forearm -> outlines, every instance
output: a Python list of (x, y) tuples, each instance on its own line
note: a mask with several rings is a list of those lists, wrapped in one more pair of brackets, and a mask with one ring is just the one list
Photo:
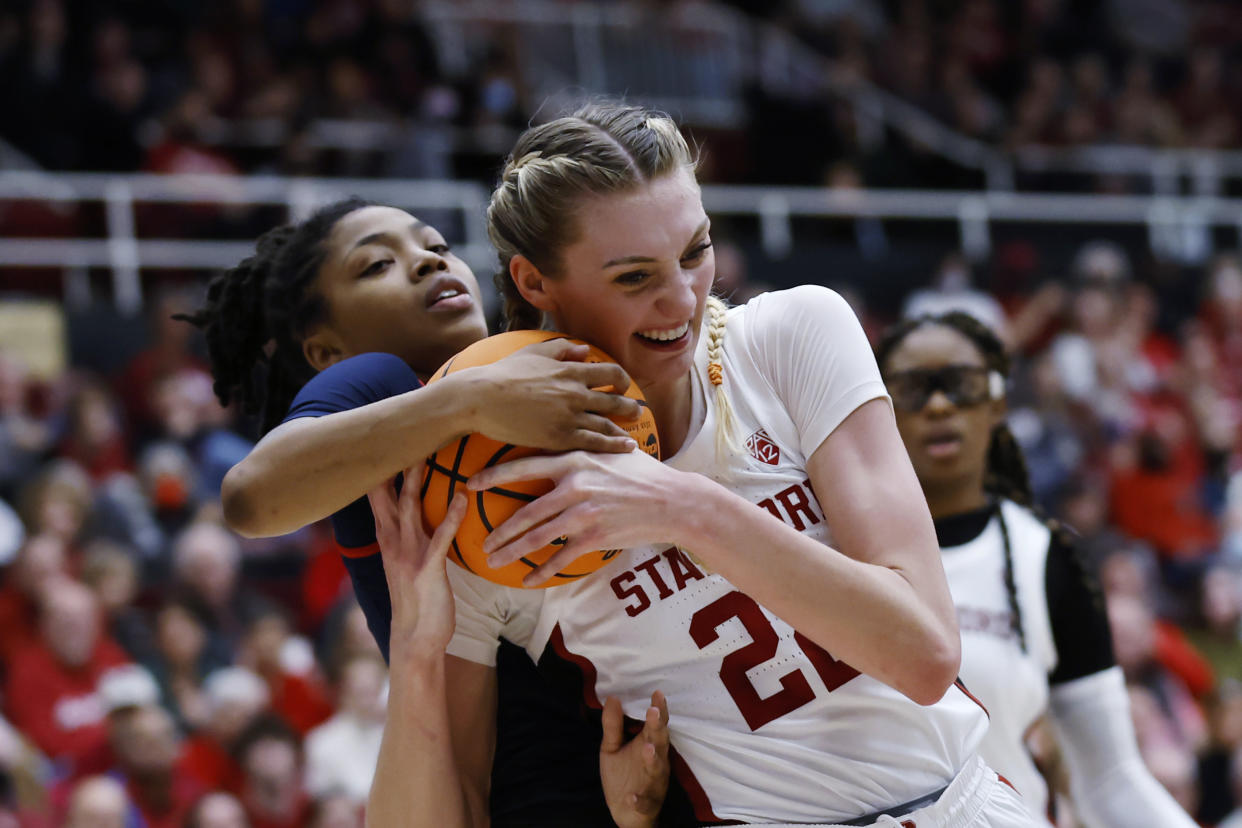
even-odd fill
[(456, 767), (447, 704), (444, 661), (442, 657), (409, 659), (395, 652), (391, 671), (387, 719), (367, 807), (366, 820), (368, 828), (423, 826), (438, 828), (485, 828), (489, 823), (486, 798), (466, 794)]
[(1052, 723), (1070, 772), (1071, 790), (1077, 811), (1088, 828), (1194, 828), (1195, 823), (1151, 774), (1139, 752), (1129, 711), (1128, 699), (1120, 669), (1115, 668), (1053, 688), (1051, 699)]
[(266, 435), (225, 478), (221, 495), (225, 519), (233, 530), (247, 536), (272, 536), (291, 532), (334, 513), (451, 440), (473, 430), (472, 395), (461, 387), (468, 379), (447, 378), (432, 385), (349, 411), (289, 421)]
[(686, 475), (685, 486), (691, 490), (677, 499), (677, 514), (668, 515), (679, 544), (840, 661), (887, 684), (922, 704), (937, 702), (956, 677), (960, 655), (960, 642), (955, 624), (944, 619), (910, 582), (908, 574), (892, 567), (861, 562), (828, 547), (776, 519), (762, 509), (698, 475)]

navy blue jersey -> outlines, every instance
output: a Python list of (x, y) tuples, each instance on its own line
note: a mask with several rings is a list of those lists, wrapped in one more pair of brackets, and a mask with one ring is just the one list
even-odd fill
[[(579, 703), (540, 673), (523, 649), (502, 641), (497, 661), (498, 689), (497, 741), (491, 788), (492, 825), (496, 828), (587, 828), (613, 826), (603, 796), (598, 773), (599, 725), (586, 719)], [(284, 421), (345, 411), (421, 388), (416, 374), (397, 356), (370, 352), (336, 363), (312, 378), (296, 396)], [(360, 605), (386, 661), (389, 654), (391, 604), (369, 504), (364, 496), (332, 515), (331, 523)]]

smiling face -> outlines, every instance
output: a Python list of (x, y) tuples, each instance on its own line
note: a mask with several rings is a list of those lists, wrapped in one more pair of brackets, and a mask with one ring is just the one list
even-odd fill
[(307, 335), (303, 347), (310, 364), (318, 371), (339, 360), (367, 352), (391, 353), (401, 358), (423, 377), (430, 374), (452, 355), (488, 334), (478, 284), (469, 267), (451, 251), (439, 232), (404, 211), (389, 207), (371, 206), (352, 211), (338, 221), (327, 241), (328, 251), (316, 283), (327, 307), (327, 319)]
[[(954, 500), (960, 502), (963, 495), (969, 495), (966, 500), (983, 500), (982, 486), (992, 432), (1004, 415), (1004, 399), (991, 399), (973, 404), (955, 404), (944, 390), (936, 389), (918, 410), (907, 410), (895, 405), (897, 424), (917, 475), (936, 516), (936, 501)], [(968, 336), (944, 325), (926, 324), (913, 330), (892, 350), (881, 369), (887, 381), (904, 372), (942, 369), (951, 367), (986, 369), (984, 356)]]
[(689, 170), (682, 169), (625, 192), (588, 198), (576, 209), (577, 240), (561, 251), (556, 277), (541, 279), (540, 295), (532, 299), (552, 316), (558, 330), (593, 343), (618, 361), (649, 397), (689, 376), (706, 302), (714, 276), (714, 261), (707, 219), (696, 182)]

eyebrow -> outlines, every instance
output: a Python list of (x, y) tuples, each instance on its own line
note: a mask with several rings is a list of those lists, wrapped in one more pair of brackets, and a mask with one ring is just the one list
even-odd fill
[[(392, 235), (386, 231), (375, 232), (360, 239), (350, 250), (355, 250), (361, 247), (380, 241), (384, 241), (392, 238)], [(428, 226), (426, 223), (419, 220), (414, 220), (408, 227), (408, 232), (412, 235), (417, 231)]]
[[(605, 269), (621, 265), (625, 265), (651, 263), (657, 261), (654, 258), (642, 256), (629, 256), (611, 260), (603, 264), (601, 269)], [(710, 219), (706, 218), (696, 229), (693, 235), (695, 237), (704, 234), (710, 223)]]

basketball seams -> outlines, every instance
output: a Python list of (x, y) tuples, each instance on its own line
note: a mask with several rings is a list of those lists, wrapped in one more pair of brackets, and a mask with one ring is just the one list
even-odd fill
[[(541, 482), (550, 487), (550, 481), (532, 481), (474, 493), (465, 522), (451, 543), (452, 561), (479, 577), (513, 587), (522, 587), (521, 579), (548, 560), (566, 542), (562, 539), (498, 569), (491, 569), (481, 549), (482, 540), (522, 505), (536, 500), (542, 493)], [(470, 434), (442, 448), (426, 460), (427, 471), (420, 490), (429, 529), (442, 521), (456, 493), (465, 489), (469, 477), (478, 471), (533, 453), (525, 447), (500, 443), (478, 434)], [(537, 342), (560, 340), (578, 341), (559, 333), (542, 331), (523, 331), (497, 335), (481, 341), (450, 358), (427, 382), (433, 382), (452, 372), (493, 363), (521, 348)], [(539, 586), (544, 587), (582, 579), (616, 557), (616, 551), (598, 550), (580, 556)], [(642, 420), (637, 428), (626, 428), (647, 453), (658, 456), (658, 439), (654, 431), (654, 419), (637, 386), (632, 383), (623, 393), (638, 402), (642, 411)], [(584, 361), (592, 363), (611, 362), (611, 357), (593, 346)], [(533, 491), (521, 491), (534, 483)]]

